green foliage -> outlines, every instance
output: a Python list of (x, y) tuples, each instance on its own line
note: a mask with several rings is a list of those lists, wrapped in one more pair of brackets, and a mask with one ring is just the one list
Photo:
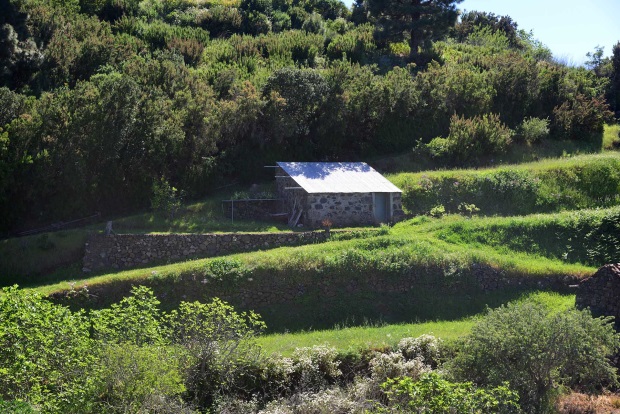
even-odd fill
[(553, 113), (552, 133), (559, 138), (565, 139), (586, 140), (590, 138), (596, 133), (602, 134), (605, 122), (609, 122), (612, 114), (608, 111), (606, 102), (600, 98), (589, 98), (581, 94), (577, 94), (573, 99), (569, 100), (554, 108)]
[(443, 414), (490, 413), (505, 414), (521, 412), (518, 403), (518, 395), (505, 384), (490, 389), (478, 388), (470, 382), (459, 383), (451, 382), (443, 378), (438, 373), (433, 373), (424, 374), (417, 382), (410, 377), (389, 379), (381, 386), (388, 396), (390, 410), (379, 409), (378, 412), (393, 412), (392, 410), (405, 413), (432, 413)]
[(189, 413), (188, 399), (207, 407), (224, 393), (241, 393), (245, 384), (243, 375), (249, 366), (260, 360), (259, 349), (252, 340), (266, 325), (252, 312), (239, 314), (229, 305), (219, 300), (206, 304), (182, 302), (178, 309), (167, 314), (160, 311), (151, 290), (144, 287), (133, 288), (132, 295), (109, 308), (91, 312), (88, 318), (83, 311), (73, 313), (63, 306), (55, 305), (39, 296), (12, 287), (4, 289), (0, 298), (0, 407), (19, 413), (28, 413), (30, 405), (43, 413), (69, 412), (74, 413), (177, 412)]
[(523, 120), (518, 130), (517, 137), (523, 141), (529, 144), (537, 143), (545, 139), (549, 136), (550, 129), (549, 128), (549, 119), (543, 119), (535, 118), (531, 117)]
[(518, 392), (520, 405), (526, 412), (537, 413), (550, 412), (557, 386), (587, 385), (591, 387), (617, 383), (617, 374), (607, 358), (620, 348), (620, 336), (614, 330), (610, 318), (593, 319), (587, 310), (579, 311), (574, 309), (557, 312), (535, 302), (511, 303), (491, 311), (472, 329), (472, 333), (464, 340), (455, 359), (451, 363), (449, 369), (457, 378), (469, 380), (481, 385), (498, 386), (507, 381), (510, 388)]
[(237, 313), (232, 306), (215, 298), (210, 304), (204, 304), (197, 302), (189, 303), (185, 302), (166, 316), (166, 321), (171, 331), (172, 342), (181, 345), (191, 357), (192, 364), (186, 372), (186, 384), (193, 403), (202, 406), (208, 406), (224, 395), (237, 393), (243, 391), (245, 369), (260, 359), (259, 351), (252, 339), (265, 329), (265, 325), (255, 312)]
[(412, 56), (417, 56), (419, 48), (428, 49), (431, 41), (443, 38), (456, 21), (458, 14), (455, 6), (461, 0), (436, 0), (428, 2), (423, 2), (418, 0), (406, 3), (387, 0), (372, 0), (365, 4), (369, 12), (377, 20), (377, 37), (382, 40), (393, 40), (400, 41), (404, 39), (408, 40)]
[(441, 205), (434, 206), (434, 207), (430, 209), (429, 214), (430, 215), (433, 217), (438, 218), (442, 217), (445, 213), (446, 211), (444, 206), (440, 204)]
[(168, 406), (172, 409), (180, 410), (183, 405), (181, 395), (185, 390), (183, 374), (183, 355), (177, 348), (156, 346), (140, 346), (130, 343), (121, 344), (105, 344), (100, 351), (99, 359), (102, 369), (100, 373), (99, 398), (102, 407), (106, 407), (106, 412), (121, 413), (146, 411), (154, 405)]
[[(407, 211), (414, 214), (426, 214), (436, 205), (443, 204), (447, 212), (458, 213), (460, 203), (474, 204), (479, 209), (481, 214), (517, 215), (597, 207), (609, 207), (617, 204), (620, 179), (616, 169), (620, 167), (620, 162), (614, 155), (570, 159), (560, 162), (538, 164), (539, 168), (517, 167), (501, 167), (494, 169), (475, 171), (461, 171), (415, 174), (403, 174), (394, 179), (395, 184), (403, 189), (403, 204)], [(436, 138), (431, 144), (435, 145), (440, 141)]]
[(133, 344), (137, 346), (150, 345), (161, 345), (165, 343), (168, 335), (166, 329), (161, 320), (162, 316), (158, 307), (160, 302), (156, 299), (151, 290), (143, 286), (132, 287), (132, 295), (123, 299), (117, 304), (113, 304), (110, 308), (92, 312), (91, 316), (93, 327), (93, 335), (96, 340), (106, 343), (119, 344)]
[(432, 157), (445, 159), (452, 164), (459, 165), (470, 164), (484, 156), (497, 155), (506, 151), (512, 140), (512, 131), (502, 124), (498, 115), (489, 114), (470, 119), (462, 118), (454, 115), (451, 120), (448, 138), (436, 138), (424, 147)]
[(205, 277), (212, 280), (221, 281), (234, 281), (240, 279), (248, 274), (249, 270), (245, 264), (239, 260), (224, 258), (216, 258), (209, 261), (205, 267)]
[(475, 29), (467, 38), (467, 43), (470, 44), (487, 48), (497, 51), (503, 51), (509, 47), (509, 41), (505, 34), (498, 31), (493, 31), (490, 27), (484, 26)]
[(21, 401), (3, 401), (0, 397), (0, 412), (8, 414), (37, 414), (37, 411), (29, 404), (25, 402)]
[(175, 215), (181, 207), (181, 194), (178, 194), (178, 190), (174, 187), (172, 187), (166, 179), (162, 177), (160, 180), (153, 183), (151, 203), (151, 208), (156, 211), (164, 213), (170, 220), (173, 220)]
[[(47, 413), (63, 412), (88, 413), (93, 403), (93, 393), (96, 383), (96, 357), (93, 351), (93, 342), (89, 336), (89, 323), (83, 312), (73, 313), (67, 308), (53, 304), (37, 294), (19, 290), (15, 287), (4, 288), (0, 297), (0, 399), (23, 401)], [(23, 409), (17, 405), (13, 408), (19, 411)], [(23, 412), (29, 412), (24, 406)]]
[(498, 16), (492, 13), (477, 11), (469, 11), (460, 15), (460, 22), (456, 25), (454, 29), (456, 37), (459, 41), (473, 41), (476, 36), (483, 32), (487, 33), (488, 35), (499, 34), (506, 39), (507, 45), (514, 47), (519, 47), (520, 45), (517, 27), (517, 23), (513, 21), (510, 16)]
[(326, 51), (328, 56), (332, 59), (337, 60), (345, 57), (353, 62), (358, 62), (363, 63), (376, 48), (372, 34), (372, 25), (361, 25), (352, 30), (334, 37), (329, 44)]

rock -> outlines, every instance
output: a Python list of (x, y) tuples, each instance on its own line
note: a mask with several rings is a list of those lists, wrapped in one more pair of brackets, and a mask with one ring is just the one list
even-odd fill
[(589, 308), (594, 316), (615, 316), (616, 329), (619, 330), (620, 326), (620, 287), (620, 263), (615, 264), (608, 264), (598, 269), (596, 273), (590, 277), (582, 281), (579, 285), (576, 296), (576, 305), (578, 309), (582, 309)]

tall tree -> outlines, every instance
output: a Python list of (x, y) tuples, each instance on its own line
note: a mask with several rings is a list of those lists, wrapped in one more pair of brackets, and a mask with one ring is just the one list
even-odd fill
[(429, 46), (431, 41), (439, 39), (446, 35), (457, 20), (458, 12), (455, 6), (463, 0), (367, 0), (367, 7), (370, 14), (376, 19), (378, 26), (376, 34), (379, 39), (390, 41), (400, 41), (407, 38), (410, 48), (410, 56), (415, 57), (418, 53), (419, 48), (425, 49)]
[(611, 58), (612, 69), (611, 76), (610, 75), (611, 81), (608, 96), (608, 101), (612, 110), (614, 111), (617, 119), (620, 119), (620, 41), (613, 48), (613, 54)]

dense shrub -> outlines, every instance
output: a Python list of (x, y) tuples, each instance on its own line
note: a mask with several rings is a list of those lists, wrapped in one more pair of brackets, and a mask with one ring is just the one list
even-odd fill
[(431, 366), (436, 367), (442, 358), (443, 348), (443, 344), (442, 340), (431, 335), (425, 334), (415, 338), (404, 338), (399, 341), (398, 348), (407, 359), (421, 358), (424, 363)]
[(84, 312), (73, 313), (67, 308), (53, 304), (37, 294), (19, 290), (16, 286), (3, 289), (0, 298), (0, 368), (0, 399), (23, 401), (27, 403), (22, 406), (16, 404), (11, 407), (28, 413), (27, 404), (37, 407), (45, 413), (68, 412), (88, 412), (93, 408), (98, 376), (96, 362), (95, 343), (89, 338), (89, 323)]
[(566, 101), (553, 109), (552, 134), (557, 138), (563, 139), (584, 140), (591, 139), (594, 134), (602, 134), (604, 123), (611, 120), (612, 115), (608, 108), (607, 103), (601, 98), (590, 98), (581, 94), (577, 94), (574, 98)]
[(509, 389), (506, 384), (487, 389), (475, 387), (471, 382), (459, 383), (450, 382), (436, 373), (429, 373), (424, 375), (417, 381), (409, 377), (389, 379), (383, 385), (389, 399), (388, 408), (378, 410), (378, 412), (387, 413), (397, 412), (404, 413), (463, 414), (475, 413), (517, 414), (522, 412), (517, 402), (519, 396)]
[(465, 339), (455, 359), (450, 362), (449, 371), (459, 379), (470, 380), (485, 386), (501, 386), (506, 380), (509, 387), (518, 392), (520, 405), (527, 413), (543, 413), (552, 410), (556, 390), (559, 385), (576, 385), (592, 387), (617, 384), (617, 374), (607, 358), (620, 348), (620, 334), (616, 333), (609, 318), (593, 319), (588, 310), (580, 311), (574, 309), (560, 312), (554, 311), (534, 302), (511, 303), (491, 311), (472, 329), (472, 333)]
[(424, 147), (431, 157), (442, 159), (456, 165), (464, 165), (479, 162), (481, 158), (500, 154), (506, 151), (512, 140), (512, 131), (503, 124), (497, 115), (489, 114), (481, 116), (470, 119), (462, 118), (455, 115), (451, 118), (449, 135), (445, 138), (435, 138)]
[(524, 119), (519, 128), (517, 137), (521, 140), (526, 143), (531, 144), (537, 143), (545, 139), (549, 136), (550, 129), (549, 128), (549, 120), (545, 119), (533, 118), (534, 117)]

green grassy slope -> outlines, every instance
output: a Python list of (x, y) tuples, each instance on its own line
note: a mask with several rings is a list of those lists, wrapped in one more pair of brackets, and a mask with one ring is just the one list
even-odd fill
[[(296, 247), (288, 247), (211, 259), (199, 260), (146, 269), (133, 270), (103, 275), (74, 283), (67, 281), (38, 288), (42, 292), (74, 307), (103, 307), (115, 302), (128, 293), (132, 285), (142, 284), (150, 286), (160, 298), (165, 309), (175, 307), (181, 300), (203, 300), (219, 295), (242, 309), (253, 309), (262, 314), (272, 331), (323, 329), (348, 321), (381, 320), (390, 324), (414, 321), (457, 320), (480, 313), (487, 306), (496, 306), (519, 297), (525, 289), (538, 289), (539, 284), (557, 290), (571, 282), (564, 279), (568, 276), (577, 279), (591, 274), (596, 268), (492, 244), (472, 243), (466, 240), (452, 240), (445, 235), (460, 224), (483, 223), (486, 219), (471, 220), (460, 216), (451, 216), (440, 219), (422, 217), (397, 224), (385, 235)], [(275, 301), (267, 306), (254, 306), (237, 293), (267, 286), (279, 286), (279, 282), (291, 286), (304, 286), (303, 292), (291, 301)], [(483, 291), (478, 286), (476, 276), (481, 268), (490, 269), (501, 278), (512, 282), (491, 291)], [(398, 283), (402, 280), (413, 280), (406, 289), (374, 290), (371, 283)], [(326, 282), (336, 294), (327, 297), (323, 294)], [(224, 262), (229, 270), (225, 273), (215, 272)], [(494, 218), (505, 221), (509, 225), (511, 219)]]
[(609, 207), (620, 204), (620, 153), (608, 152), (599, 154), (547, 160), (531, 163), (476, 170), (458, 170), (434, 171), (419, 173), (403, 173), (389, 176), (390, 180), (403, 190), (403, 204), (406, 211), (412, 214), (425, 214), (437, 206), (443, 206), (447, 212), (457, 212), (465, 210), (467, 206), (474, 206), (484, 215), (521, 215), (599, 207)]

